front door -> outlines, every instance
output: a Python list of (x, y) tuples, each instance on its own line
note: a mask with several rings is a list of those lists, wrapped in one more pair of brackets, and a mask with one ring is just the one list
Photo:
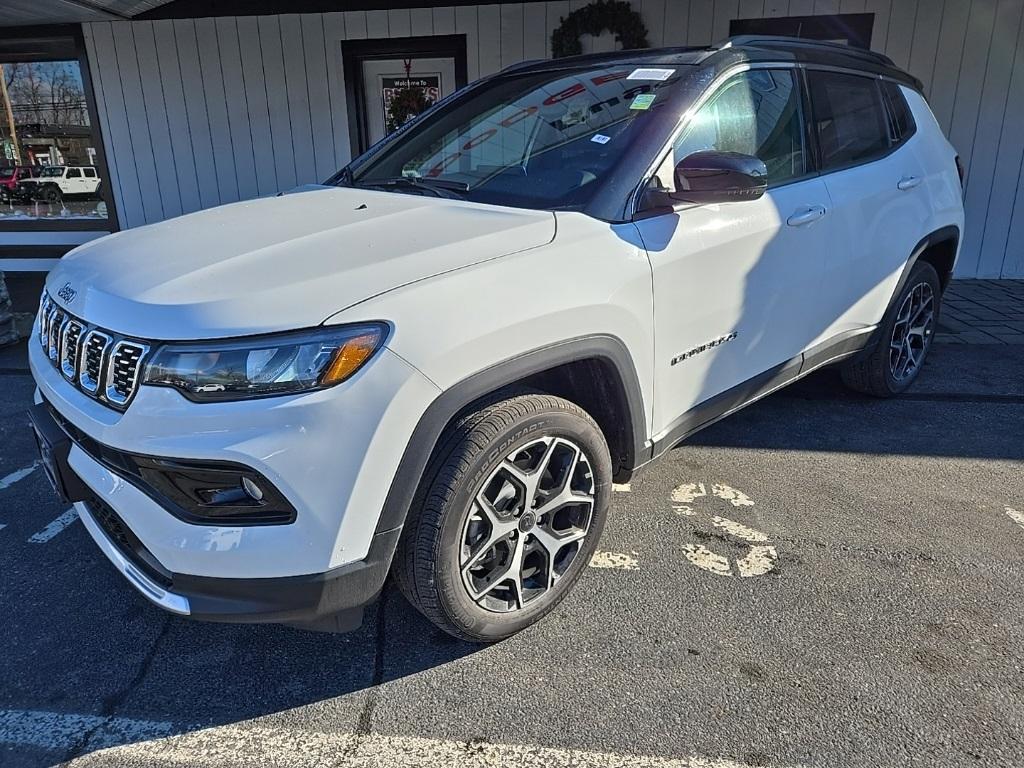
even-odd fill
[(692, 206), (636, 222), (654, 270), (656, 384), (654, 417), (656, 438), (677, 433), (693, 419), (690, 409), (799, 355), (822, 331), (829, 313), (820, 303), (823, 262), (831, 246), (828, 194), (823, 182), (814, 176), (805, 134), (800, 83), (793, 69), (757, 70), (740, 73), (723, 84), (695, 114), (657, 174), (663, 186), (671, 185), (673, 165), (686, 156), (700, 150), (732, 151), (759, 157), (768, 166), (769, 190), (759, 200)]
[(341, 44), (349, 110), (350, 132), (353, 155), (360, 154), (438, 101), (467, 84), (466, 40), (464, 35), (443, 35), (439, 36), (358, 40), (345, 41)]

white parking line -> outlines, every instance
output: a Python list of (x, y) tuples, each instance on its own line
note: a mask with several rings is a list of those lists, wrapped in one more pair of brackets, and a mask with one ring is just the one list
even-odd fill
[(613, 492), (631, 492), (631, 485), (628, 483), (613, 483), (612, 488)]
[(49, 541), (78, 519), (78, 512), (72, 507), (67, 510), (57, 518), (50, 523), (42, 530), (31, 536), (28, 540), (29, 543), (43, 544)]
[(135, 764), (222, 765), (228, 762), (241, 765), (272, 765), (278, 768), (303, 768), (307, 766), (342, 765), (353, 768), (549, 768), (743, 768), (746, 763), (696, 756), (660, 757), (518, 745), (377, 734), (326, 733), (309, 730), (237, 724), (202, 729), (173, 736), (170, 723), (34, 711), (0, 711), (0, 742), (54, 750), (66, 750), (91, 729), (96, 731), (87, 748), (95, 750), (65, 764), (72, 766)]
[(35, 462), (29, 466), (15, 471), (0, 479), (0, 490), (4, 490), (19, 481), (32, 474), (39, 466), (39, 462)]
[(597, 568), (627, 570), (636, 570), (640, 567), (635, 556), (636, 552), (631, 554), (602, 551), (596, 551), (589, 564), (590, 567)]
[(1019, 526), (1024, 530), (1024, 512), (1019, 511), (1009, 506), (1004, 507), (1005, 514)]

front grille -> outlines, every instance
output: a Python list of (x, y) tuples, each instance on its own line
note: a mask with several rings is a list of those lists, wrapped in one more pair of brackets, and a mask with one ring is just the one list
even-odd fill
[(142, 342), (121, 337), (117, 334), (90, 325), (60, 309), (49, 296), (44, 294), (39, 315), (39, 343), (51, 362), (66, 379), (86, 394), (115, 409), (124, 410), (136, 392), (144, 360), (150, 347)]

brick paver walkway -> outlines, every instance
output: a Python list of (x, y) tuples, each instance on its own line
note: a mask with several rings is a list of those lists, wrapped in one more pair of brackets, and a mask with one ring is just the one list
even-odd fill
[(1024, 344), (1024, 280), (971, 280), (953, 280), (944, 295), (936, 339), (936, 343)]

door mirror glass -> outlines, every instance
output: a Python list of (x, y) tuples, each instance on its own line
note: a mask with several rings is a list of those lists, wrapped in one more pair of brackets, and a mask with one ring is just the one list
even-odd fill
[(768, 173), (765, 163), (756, 157), (736, 152), (708, 151), (698, 151), (686, 156), (675, 167), (675, 189), (670, 196), (675, 200), (696, 203), (715, 203), (754, 200), (761, 197), (767, 189)]

